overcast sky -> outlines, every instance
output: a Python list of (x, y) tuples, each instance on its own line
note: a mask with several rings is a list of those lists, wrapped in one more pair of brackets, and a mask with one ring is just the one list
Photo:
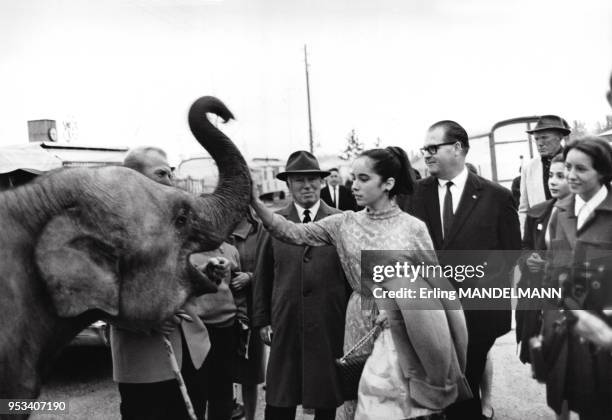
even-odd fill
[(400, 145), (409, 150), (419, 148), (428, 125), (440, 119), (453, 119), (463, 124), (471, 135), (485, 131), (496, 121), (517, 116), (557, 113), (569, 120), (600, 121), (609, 111), (604, 95), (612, 62), (612, 0), (509, 0), (302, 0), (22, 0), (0, 2), (0, 145), (27, 143), (27, 119), (51, 119), (76, 121), (79, 144), (132, 146), (150, 144), (167, 148), (173, 160), (199, 152), (186, 123), (187, 109), (198, 96), (214, 94), (226, 103), (238, 119), (224, 128), (248, 157), (278, 157), (284, 160), (291, 151), (308, 148), (308, 135), (303, 46), (308, 45), (310, 66), (313, 125), (317, 153), (338, 153), (343, 149), (348, 132), (354, 128), (368, 146), (379, 136), (384, 145)]

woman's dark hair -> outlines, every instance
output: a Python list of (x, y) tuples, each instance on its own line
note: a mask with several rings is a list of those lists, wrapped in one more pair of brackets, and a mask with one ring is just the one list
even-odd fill
[(570, 150), (575, 149), (582, 152), (590, 157), (594, 168), (601, 177), (602, 183), (607, 185), (612, 179), (612, 148), (608, 142), (598, 137), (592, 136), (588, 136), (573, 141), (569, 143), (563, 152), (564, 159), (566, 159)]
[(385, 181), (390, 178), (395, 178), (395, 185), (389, 192), (389, 197), (391, 198), (398, 194), (412, 194), (414, 187), (414, 171), (412, 167), (405, 151), (399, 147), (392, 146), (382, 149), (370, 149), (361, 153), (358, 157), (369, 157), (373, 162), (373, 171), (377, 174)]
[(565, 161), (565, 157), (563, 153), (564, 152), (561, 152), (557, 154), (551, 159), (551, 164), (554, 163), (562, 163)]

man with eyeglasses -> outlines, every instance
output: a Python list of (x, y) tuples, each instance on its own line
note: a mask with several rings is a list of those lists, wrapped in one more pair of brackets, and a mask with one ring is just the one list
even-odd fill
[[(454, 121), (447, 120), (437, 122), (429, 127), (422, 151), (430, 176), (417, 182), (414, 193), (400, 204), (403, 209), (426, 223), (436, 251), (474, 251), (519, 250), (521, 243), (518, 217), (510, 191), (467, 170), (465, 162), (469, 147), (468, 136), (464, 128)], [(473, 394), (472, 398), (459, 401), (447, 408), (446, 413), (447, 419), (480, 419), (482, 415), (479, 391), (488, 352), (498, 337), (511, 330), (510, 302), (505, 302), (500, 308), (485, 310), (465, 310), (469, 338), (465, 375)], [(456, 287), (465, 289), (483, 286), (485, 281), (487, 287), (506, 287), (510, 285), (511, 268), (509, 263), (507, 269), (497, 269), (495, 274), (487, 273), (484, 278), (452, 282)], [(438, 252), (440, 265), (479, 265), (488, 253), (474, 252), (473, 261), (468, 261), (464, 254), (451, 256), (447, 253)]]

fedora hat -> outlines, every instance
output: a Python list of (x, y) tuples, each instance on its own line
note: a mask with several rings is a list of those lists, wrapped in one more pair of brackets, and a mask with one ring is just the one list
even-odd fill
[(543, 115), (538, 118), (535, 128), (526, 131), (527, 133), (532, 134), (542, 131), (549, 130), (555, 130), (563, 133), (564, 136), (571, 134), (571, 130), (565, 119), (555, 115)]
[(285, 167), (285, 171), (277, 174), (276, 178), (286, 181), (288, 175), (295, 174), (317, 174), (324, 178), (331, 173), (328, 171), (322, 171), (316, 158), (316, 157), (307, 151), (296, 151), (289, 156)]

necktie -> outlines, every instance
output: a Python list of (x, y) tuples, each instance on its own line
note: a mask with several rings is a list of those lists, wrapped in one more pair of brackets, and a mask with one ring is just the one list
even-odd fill
[(301, 222), (306, 223), (311, 222), (312, 220), (310, 216), (310, 211), (309, 209), (305, 209), (303, 215), (303, 221)]
[(453, 212), (453, 204), (451, 191), (451, 187), (453, 184), (450, 180), (446, 184), (446, 193), (444, 198), (443, 209), (443, 231), (445, 239), (449, 235), (453, 220), (454, 215)]
[(338, 205), (336, 193), (336, 187), (332, 187), (333, 197), (332, 195), (333, 205), (336, 208), (338, 208)]

